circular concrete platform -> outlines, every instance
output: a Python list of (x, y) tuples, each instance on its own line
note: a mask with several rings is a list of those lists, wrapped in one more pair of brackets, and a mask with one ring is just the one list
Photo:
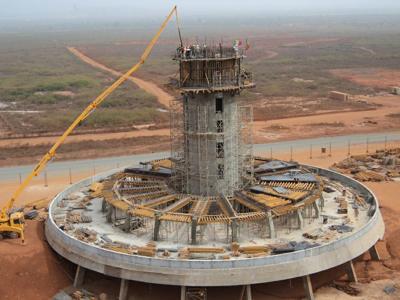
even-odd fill
[(69, 187), (55, 197), (52, 201), (49, 208), (49, 217), (46, 223), (46, 236), (49, 243), (54, 250), (67, 259), (85, 268), (111, 276), (129, 280), (160, 284), (187, 286), (222, 286), (243, 285), (278, 281), (308, 275), (332, 268), (352, 260), (370, 249), (384, 235), (384, 225), (380, 212), (377, 198), (367, 187), (351, 178), (329, 170), (306, 166), (314, 172), (358, 191), (369, 204), (368, 221), (351, 234), (339, 239), (313, 248), (277, 255), (230, 260), (216, 259), (212, 260), (180, 259), (173, 259), (126, 254), (105, 249), (92, 244), (85, 243), (66, 233), (58, 227), (53, 218), (53, 211), (57, 205), (64, 197), (89, 185), (93, 182), (101, 180), (121, 170), (113, 170), (82, 181)]

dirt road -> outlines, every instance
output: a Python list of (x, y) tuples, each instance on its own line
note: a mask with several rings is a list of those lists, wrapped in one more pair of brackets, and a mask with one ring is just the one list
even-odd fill
[[(173, 97), (173, 96), (169, 94), (163, 90), (154, 83), (135, 77), (131, 76), (127, 79), (129, 80), (148, 93), (153, 95), (157, 98), (158, 102), (168, 108)], [(105, 71), (119, 78), (123, 73), (117, 70), (111, 68), (91, 58), (76, 48), (74, 47), (66, 47), (70, 52), (84, 62), (90, 65), (95, 68)]]
[[(169, 128), (164, 128), (162, 129), (157, 129), (153, 130), (145, 129), (136, 130), (124, 132), (108, 133), (96, 133), (73, 135), (68, 137), (67, 143), (84, 141), (97, 140), (122, 139), (137, 137), (163, 136), (168, 136), (170, 131)], [(24, 144), (28, 144), (32, 146), (43, 144), (54, 143), (57, 137), (51, 136), (46, 136), (44, 137), (25, 138), (9, 139), (4, 139), (0, 140), (0, 147), (10, 147), (15, 145)]]
[(388, 95), (383, 96), (360, 96), (361, 99), (377, 105), (377, 109), (365, 111), (348, 111), (328, 113), (317, 112), (313, 115), (308, 116), (287, 118), (268, 121), (256, 121), (253, 125), (255, 142), (259, 143), (267, 141), (282, 140), (331, 135), (343, 135), (351, 133), (365, 133), (378, 132), (384, 130), (393, 130), (399, 128), (400, 124), (397, 118), (386, 117), (391, 114), (400, 112), (398, 104), (400, 101), (400, 96)]
[[(354, 133), (364, 133), (379, 132), (400, 128), (399, 120), (387, 118), (388, 114), (400, 112), (397, 104), (400, 102), (400, 96), (389, 96), (369, 97), (365, 99), (371, 102), (380, 105), (376, 110), (342, 112), (319, 114), (309, 116), (278, 119), (269, 121), (257, 121), (253, 123), (254, 135), (254, 141), (257, 143), (264, 143), (279, 140), (289, 140), (306, 138), (318, 136), (335, 135), (344, 135)], [(148, 129), (142, 129), (124, 132), (110, 133), (96, 133), (73, 135), (68, 138), (67, 143), (94, 140), (124, 139), (135, 137), (165, 136), (169, 135), (169, 129), (166, 128), (152, 130)], [(28, 138), (6, 139), (0, 140), (0, 147), (11, 147), (22, 144), (28, 144), (32, 146), (42, 144), (53, 143), (56, 137), (36, 137), (34, 138)], [(284, 127), (281, 130), (276, 128), (280, 126)], [(336, 124), (340, 124), (340, 126), (331, 126)]]

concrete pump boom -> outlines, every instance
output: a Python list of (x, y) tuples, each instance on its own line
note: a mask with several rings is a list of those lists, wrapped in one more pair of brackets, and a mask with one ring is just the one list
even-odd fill
[(42, 158), (38, 164), (34, 168), (32, 172), (27, 176), (8, 201), (5, 207), (2, 209), (0, 217), (0, 223), (4, 220), (8, 220), (8, 212), (13, 206), (16, 200), (24, 190), (31, 180), (39, 174), (47, 164), (55, 155), (57, 150), (76, 127), (90, 115), (108, 96), (131, 76), (135, 72), (143, 65), (150, 54), (152, 50), (174, 13), (175, 13), (180, 41), (182, 42), (178, 19), (177, 6), (174, 6), (173, 8), (162, 24), (158, 31), (147, 46), (138, 62), (130, 69), (105, 90), (92, 102), (84, 110), (73, 122), (63, 134), (58, 138), (56, 142), (46, 154)]

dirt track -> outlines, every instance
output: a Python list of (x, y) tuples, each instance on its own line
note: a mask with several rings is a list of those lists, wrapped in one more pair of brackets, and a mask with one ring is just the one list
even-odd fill
[[(148, 93), (154, 95), (158, 100), (158, 102), (168, 108), (170, 104), (170, 100), (174, 97), (169, 94), (157, 86), (156, 84), (149, 81), (146, 81), (136, 77), (131, 76), (127, 79), (129, 80)], [(66, 47), (70, 52), (81, 60), (95, 68), (105, 71), (117, 77), (124, 75), (121, 72), (106, 66), (103, 64), (89, 57), (78, 49), (74, 47)]]

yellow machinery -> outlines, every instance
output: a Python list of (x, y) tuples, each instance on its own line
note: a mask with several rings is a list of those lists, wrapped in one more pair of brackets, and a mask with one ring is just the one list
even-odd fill
[(145, 49), (139, 61), (130, 69), (105, 90), (92, 102), (84, 110), (74, 121), (62, 135), (58, 138), (56, 142), (46, 154), (42, 158), (32, 171), (13, 194), (7, 203), (6, 206), (1, 209), (0, 216), (0, 239), (4, 234), (11, 233), (17, 233), (24, 243), (24, 216), (22, 212), (12, 212), (13, 206), (16, 200), (24, 190), (31, 180), (39, 174), (47, 164), (55, 155), (57, 150), (74, 129), (84, 121), (108, 96), (131, 76), (136, 71), (143, 65), (150, 54), (154, 46), (171, 18), (175, 12), (177, 26), (180, 40), (182, 47), (182, 42), (177, 11), (177, 7), (175, 5), (162, 24), (160, 28)]

